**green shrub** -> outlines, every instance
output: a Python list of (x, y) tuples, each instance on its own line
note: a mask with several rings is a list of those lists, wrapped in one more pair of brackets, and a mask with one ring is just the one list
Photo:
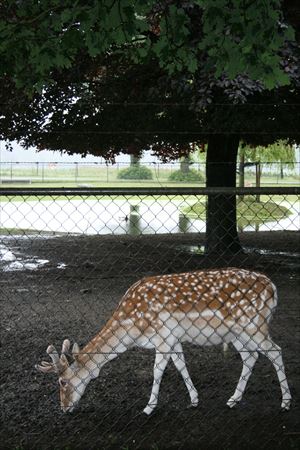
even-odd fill
[(131, 180), (152, 180), (153, 176), (152, 175), (152, 171), (148, 168), (144, 166), (139, 165), (135, 165), (129, 167), (125, 169), (121, 169), (118, 174), (117, 177), (118, 179)]
[(203, 182), (204, 180), (204, 176), (199, 172), (194, 169), (190, 169), (188, 172), (184, 172), (180, 170), (175, 171), (170, 174), (168, 178), (169, 181), (182, 182)]

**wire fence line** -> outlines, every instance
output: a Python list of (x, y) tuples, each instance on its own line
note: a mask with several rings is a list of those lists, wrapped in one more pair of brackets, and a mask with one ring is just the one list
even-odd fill
[[(96, 162), (92, 163), (80, 162), (8, 162), (4, 161), (0, 162), (0, 184), (34, 184), (38, 183), (53, 184), (62, 181), (75, 184), (87, 184), (91, 187), (98, 184), (136, 182), (151, 183), (173, 183), (177, 182), (198, 183), (205, 183), (205, 169), (206, 163), (189, 160), (185, 165), (184, 172), (180, 175), (182, 169), (179, 162), (162, 163), (155, 161), (133, 163), (125, 162), (110, 163), (106, 162)], [(261, 173), (260, 183), (265, 185), (272, 184), (279, 185), (283, 184), (290, 185), (298, 185), (300, 178), (300, 162), (246, 162), (244, 169), (246, 186), (257, 186), (257, 174), (258, 168)], [(131, 174), (125, 171), (131, 168)]]
[[(28, 188), (0, 188), (0, 255), (2, 319), (1, 398), (4, 428), (0, 433), (2, 448), (76, 449), (99, 448), (157, 449), (170, 448), (270, 448), (276, 440), (277, 449), (298, 445), (297, 422), (300, 407), (291, 400), (298, 388), (297, 367), (299, 363), (299, 302), (297, 290), (299, 286), (299, 188), (110, 188), (97, 189), (77, 188)], [(205, 230), (207, 197), (213, 195), (225, 198), (237, 196), (237, 227), (242, 250), (236, 254), (212, 255), (205, 253)]]

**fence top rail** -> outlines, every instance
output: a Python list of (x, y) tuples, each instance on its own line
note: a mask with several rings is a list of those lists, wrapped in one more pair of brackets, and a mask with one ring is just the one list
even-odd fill
[(237, 195), (300, 195), (300, 187), (294, 186), (292, 187), (206, 187), (201, 187), (197, 188), (193, 187), (124, 187), (79, 188), (37, 188), (33, 187), (25, 188), (18, 187), (10, 188), (0, 188), (0, 196), (15, 196), (19, 195), (30, 196), (87, 196), (104, 196), (102, 195), (110, 196), (151, 195), (155, 196), (170, 195), (210, 195), (214, 194)]

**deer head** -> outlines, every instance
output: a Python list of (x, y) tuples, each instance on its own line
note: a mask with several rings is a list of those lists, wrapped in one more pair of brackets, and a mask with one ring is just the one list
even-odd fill
[(61, 354), (60, 356), (53, 345), (48, 346), (46, 351), (53, 362), (42, 361), (40, 365), (35, 365), (36, 369), (43, 373), (48, 373), (53, 372), (57, 374), (60, 388), (60, 401), (62, 412), (72, 412), (74, 408), (79, 401), (84, 392), (87, 385), (90, 380), (89, 374), (87, 373), (85, 378), (80, 372), (80, 368), (77, 361), (78, 355), (80, 351), (78, 344), (75, 343), (72, 350), (72, 354), (74, 361), (70, 366), (66, 354), (69, 354), (70, 345), (70, 341), (67, 339), (63, 341)]

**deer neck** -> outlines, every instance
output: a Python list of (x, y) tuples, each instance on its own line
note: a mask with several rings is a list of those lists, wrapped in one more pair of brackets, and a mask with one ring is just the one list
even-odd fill
[(79, 366), (79, 371), (83, 371), (90, 375), (91, 378), (95, 378), (98, 376), (101, 369), (106, 363), (116, 358), (121, 353), (127, 350), (128, 347), (120, 334), (118, 329), (113, 329), (107, 326), (106, 326), (80, 351), (76, 358), (77, 366)]

